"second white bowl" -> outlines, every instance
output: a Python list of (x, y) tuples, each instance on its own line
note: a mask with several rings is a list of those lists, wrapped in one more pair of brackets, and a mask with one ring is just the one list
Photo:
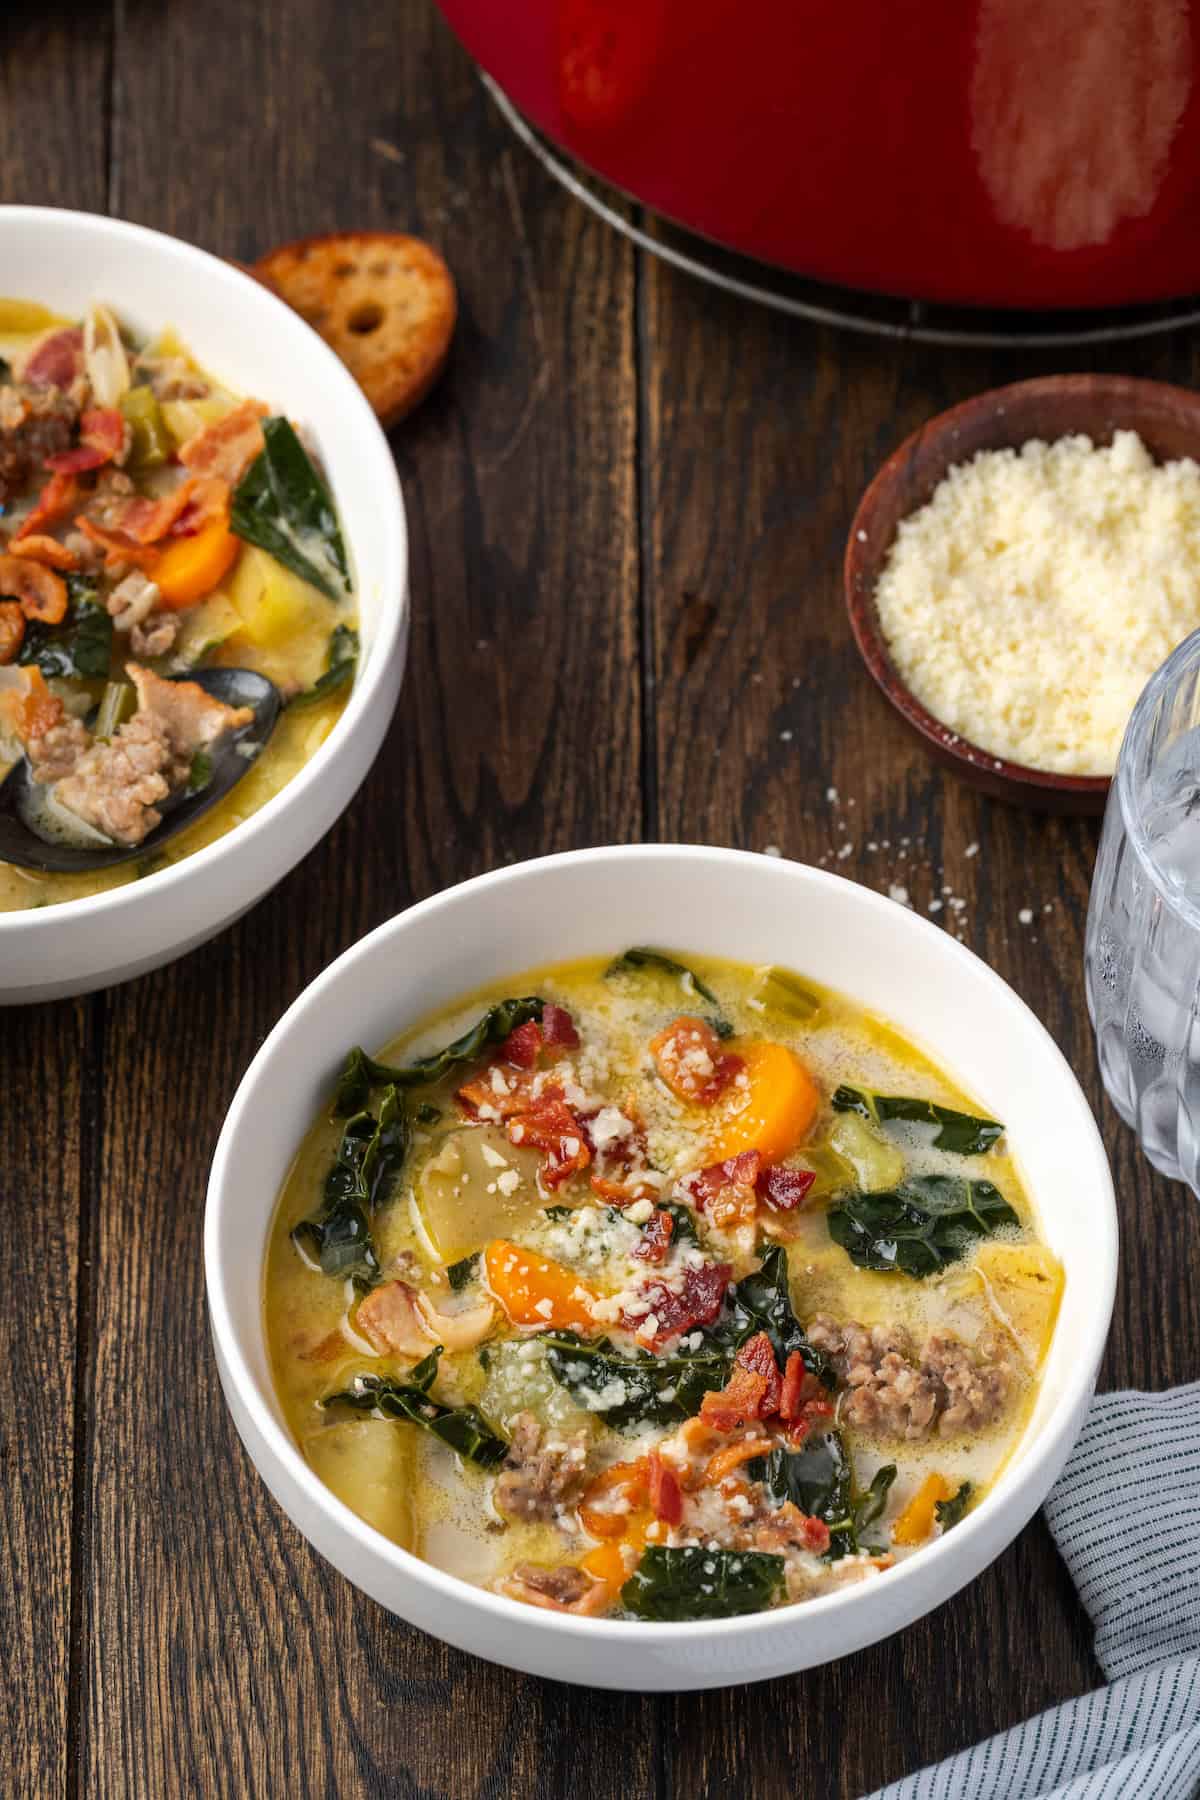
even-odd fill
[[(831, 1660), (906, 1626), (969, 1582), (1009, 1543), (1044, 1499), (1075, 1441), (1093, 1388), (1112, 1310), (1117, 1260), (1116, 1216), (1108, 1163), (1086, 1100), (1056, 1045), (1026, 1006), (994, 972), (932, 923), (860, 886), (807, 867), (744, 853), (680, 846), (606, 848), (552, 857), (482, 876), (415, 906), (346, 952), (296, 1001), (266, 1041), (238, 1089), (219, 1142), (210, 1179), (205, 1230), (206, 1280), (220, 1377), (238, 1430), (266, 1483), (295, 1524), (335, 1566), (389, 1609), (451, 1643), (520, 1670), (577, 1682), (637, 1690), (716, 1686), (764, 1678)], [(407, 1026), (487, 981), (546, 962), (612, 952), (645, 942), (805, 971), (895, 1022), (1005, 1125), (1048, 1243), (1065, 1265), (1067, 1285), (1028, 1431), (993, 1489), (958, 1528), (881, 1578), (801, 1605), (728, 1622), (667, 1625), (581, 1619), (534, 1609), (471, 1586), (411, 1556), (360, 1520), (320, 1482), (289, 1434), (272, 1384), (263, 1324), (262, 1267), (275, 1200), (302, 1135), (327, 1100), (336, 1068), (351, 1044), (377, 1049)]]
[(151, 970), (205, 941), (248, 909), (316, 844), (345, 808), (375, 759), (394, 710), (403, 670), (408, 627), (407, 538), (402, 498), (388, 443), (365, 398), (346, 368), (308, 325), (265, 288), (233, 266), (186, 243), (121, 221), (47, 208), (0, 206), (0, 291), (77, 317), (96, 299), (147, 336), (173, 326), (199, 363), (236, 391), (259, 398), (303, 425), (320, 454), (342, 521), (356, 574), (363, 652), (353, 693), (329, 738), (281, 792), (233, 831), (160, 872), (106, 893), (51, 907), (0, 914), (0, 1004), (45, 1000), (87, 992)]

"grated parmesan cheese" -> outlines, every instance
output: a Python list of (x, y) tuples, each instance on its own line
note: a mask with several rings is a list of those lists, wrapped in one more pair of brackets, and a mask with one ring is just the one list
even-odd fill
[(1175, 646), (1200, 624), (1200, 467), (1190, 458), (1157, 466), (1134, 431), (1118, 431), (1107, 449), (1080, 435), (985, 453), (951, 469), (928, 503), (902, 522), (876, 594), (881, 625), (898, 668), (914, 693), (942, 723), (996, 756), (1064, 774), (1111, 774), (1125, 726), (1141, 689)]

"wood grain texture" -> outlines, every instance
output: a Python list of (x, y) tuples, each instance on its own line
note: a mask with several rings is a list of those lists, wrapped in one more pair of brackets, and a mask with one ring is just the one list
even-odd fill
[(104, 211), (107, 197), (111, 86), (110, 73), (113, 29), (111, 0), (49, 0), (35, 6), (16, 0), (0, 9), (0, 203), (42, 204)]
[[(242, 923), (182, 964), (112, 994), (105, 1043), (105, 1136), (95, 1266), (94, 1464), (88, 1500), (97, 1552), (90, 1562), (80, 1786), (89, 1794), (556, 1795), (574, 1758), (566, 1740), (555, 1750), (562, 1697), (555, 1688), (482, 1666), (390, 1618), (322, 1564), (277, 1511), (239, 1447), (219, 1394), (204, 1327), (200, 1238), (205, 1173), (222, 1115), (250, 1055), (290, 997), (349, 942), (414, 898), (502, 861), (580, 842), (630, 838), (639, 827), (632, 265), (628, 249), (564, 201), (515, 153), (457, 49), (428, 7), (406, 8), (403, 27), (376, 8), (281, 0), (249, 11), (230, 0), (197, 7), (129, 7), (116, 55), (119, 210), (244, 259), (282, 239), (343, 225), (411, 230), (436, 240), (458, 278), (463, 316), (449, 371), (431, 400), (394, 437), (410, 520), (414, 619), (410, 665), (395, 726), (365, 789), (327, 840)], [(579, 1792), (601, 1796), (626, 1777), (649, 1787), (644, 1701), (575, 1696), (611, 1752), (579, 1772)]]
[[(99, 1083), (93, 1066), (103, 1001), (87, 1000), (0, 1014), (0, 1320), (0, 1344), (0, 1643), (4, 1645), (5, 1677), (0, 1687), (0, 1792), (17, 1795), (59, 1796), (73, 1784), (78, 1724), (76, 1697), (89, 1526), (82, 1500), (82, 1470), (87, 1456), (86, 1375), (91, 1352), (87, 1284)], [(0, 12), (0, 202), (102, 208), (105, 202), (111, 31), (108, 5), (91, 9), (90, 29), (78, 30), (80, 8), (65, 0), (36, 7), (7, 7)]]
[(74, 1511), (73, 1488), (77, 1450), (78, 1373), (86, 1366), (87, 1339), (78, 1335), (81, 1248), (86, 1258), (87, 1225), (83, 1204), (95, 1142), (94, 1094), (85, 1072), (92, 1058), (91, 1003), (83, 1001), (7, 1014), (0, 1025), (0, 1210), (0, 1347), (0, 1637), (6, 1671), (0, 1687), (0, 1792), (54, 1796), (66, 1793), (72, 1732), (69, 1709), (77, 1626), (72, 1607), (78, 1597), (86, 1524)]
[(412, 899), (510, 858), (641, 835), (777, 848), (881, 889), (900, 888), (995, 965), (1046, 1021), (1102, 1113), (1125, 1230), (1121, 1284), (1104, 1383), (1158, 1386), (1200, 1374), (1200, 1207), (1151, 1173), (1101, 1097), (1083, 1003), (1080, 959), (1096, 827), (992, 805), (936, 771), (872, 688), (851, 645), (839, 588), (842, 541), (858, 495), (881, 458), (926, 417), (978, 389), (1067, 366), (1195, 382), (1200, 356), (1186, 337), (1074, 358), (884, 347), (754, 313), (643, 261), (559, 194), (513, 146), (429, 3), (56, 0), (0, 21), (0, 197), (111, 208), (246, 260), (282, 239), (345, 225), (416, 231), (439, 244), (461, 284), (461, 329), (443, 385), (394, 439), (412, 538), (413, 642), (398, 716), (373, 774), (334, 832), (246, 920), (180, 964), (100, 999), (6, 1015), (0, 1026), (0, 1093), (41, 1096), (3, 1121), (0, 1307), (10, 1325), (0, 1399), (7, 1479), (0, 1494), (6, 1560), (0, 1619), (10, 1666), (0, 1716), (0, 1793), (502, 1799), (850, 1796), (1094, 1683), (1089, 1627), (1040, 1520), (967, 1592), (893, 1641), (833, 1667), (752, 1689), (657, 1699), (561, 1688), (479, 1664), (389, 1617), (318, 1560), (269, 1498), (240, 1449), (219, 1396), (202, 1312), (201, 1223), (206, 1168), (229, 1097), (260, 1040), (299, 989), (346, 945)]
[[(854, 649), (841, 593), (841, 551), (858, 497), (883, 457), (928, 416), (982, 388), (1048, 371), (1044, 358), (880, 346), (751, 312), (651, 264), (645, 269), (641, 328), (647, 495), (641, 530), (654, 675), (660, 835), (779, 850), (910, 901), (964, 940), (1026, 997), (1056, 1037), (1105, 1123), (1123, 1214), (1123, 1272), (1104, 1384), (1157, 1386), (1200, 1376), (1196, 1267), (1200, 1265), (1200, 1207), (1149, 1169), (1102, 1096), (1082, 992), (1083, 936), (1097, 825), (1035, 816), (988, 800), (938, 770), (872, 685)], [(895, 1639), (839, 1664), (757, 1692), (682, 1699), (669, 1729), (674, 1792), (856, 1795), (1096, 1683), (1088, 1627), (1044, 1525), (1037, 1521), (972, 1588)], [(1122, 365), (1144, 375), (1195, 381), (1197, 366), (1187, 347), (1174, 342), (1123, 354)], [(877, 1696), (937, 1692), (939, 1705), (896, 1708), (881, 1725)], [(975, 1680), (981, 1659), (1003, 1679)]]

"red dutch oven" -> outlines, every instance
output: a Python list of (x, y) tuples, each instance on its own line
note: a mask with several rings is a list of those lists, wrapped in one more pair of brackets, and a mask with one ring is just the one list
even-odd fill
[(572, 157), (664, 216), (740, 253), (831, 283), (933, 301), (1013, 307), (1097, 307), (1164, 299), (1200, 291), (1200, 0), (787, 0), (439, 0), (468, 51), (533, 123)]

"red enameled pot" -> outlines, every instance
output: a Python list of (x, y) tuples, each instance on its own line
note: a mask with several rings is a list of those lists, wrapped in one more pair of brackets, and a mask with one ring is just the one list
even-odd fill
[(1050, 0), (875, 0), (857, 6), (804, 0), (439, 0), (468, 51), (533, 123), (569, 155), (661, 214), (723, 245), (782, 268), (842, 285), (914, 298), (1002, 307), (1087, 308), (1156, 300), (1200, 291), (1200, 0), (1091, 0), (1085, 9)]

